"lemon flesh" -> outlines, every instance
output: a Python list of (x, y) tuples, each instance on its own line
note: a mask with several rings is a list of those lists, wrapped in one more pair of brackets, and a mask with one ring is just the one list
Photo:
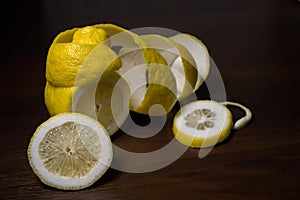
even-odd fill
[[(154, 49), (149, 47), (146, 42), (141, 39), (138, 35), (121, 27), (111, 24), (99, 24), (94, 26), (94, 27), (103, 29), (108, 33), (111, 47), (115, 45), (123, 47), (118, 54), (122, 62), (122, 67), (118, 70), (122, 76), (128, 83), (131, 91), (130, 108), (131, 110), (142, 114), (159, 115), (163, 115), (169, 112), (176, 102), (176, 81), (164, 58)], [(153, 106), (155, 105), (161, 105), (159, 106)]]
[(110, 166), (112, 159), (112, 145), (108, 134), (103, 126), (95, 120), (85, 115), (74, 113), (64, 113), (55, 116), (49, 119), (38, 127), (31, 139), (28, 149), (28, 157), (30, 165), (35, 173), (43, 183), (56, 188), (67, 190), (74, 190), (86, 188), (91, 185), (103, 175)]
[(177, 100), (181, 100), (189, 95), (193, 92), (197, 79), (197, 74), (196, 65), (194, 60), (192, 56), (186, 48), (180, 44), (174, 41), (159, 35), (154, 34), (150, 35), (145, 35), (141, 36), (144, 41), (148, 43), (151, 47), (155, 49), (164, 57), (171, 69), (176, 80), (177, 92)]
[(177, 34), (177, 35), (170, 37), (170, 39), (180, 44), (186, 48), (187, 48), (189, 52), (190, 52), (196, 63), (198, 73), (197, 80), (195, 85), (194, 90), (195, 91), (201, 86), (206, 79), (209, 73), (210, 65), (210, 59), (208, 51), (206, 47), (201, 40), (189, 34)]
[(224, 140), (228, 136), (233, 125), (231, 112), (224, 106), (214, 101), (205, 101), (202, 100), (190, 103), (183, 106), (174, 117), (173, 126), (173, 132), (177, 140), (182, 143), (188, 146), (198, 148), (207, 147), (212, 146)]

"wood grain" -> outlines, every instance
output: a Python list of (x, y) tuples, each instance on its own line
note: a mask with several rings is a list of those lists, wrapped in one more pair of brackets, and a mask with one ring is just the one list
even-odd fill
[[(282, 199), (299, 198), (300, 192), (299, 178), (300, 158), (300, 125), (299, 87), (300, 65), (299, 49), (300, 43), (300, 3), (296, 1), (256, 0), (248, 1), (228, 0), (207, 1), (178, 0), (168, 1), (114, 1), (102, 0), (76, 1), (66, 0), (59, 4), (36, 0), (37, 1), (15, 1), (8, 3), (6, 12), (2, 13), (4, 22), (2, 26), (2, 40), (0, 102), (1, 106), (0, 115), (1, 125), (0, 144), (0, 199), (148, 199)], [(59, 191), (43, 185), (34, 174), (28, 164), (26, 152), (30, 137), (38, 125), (49, 117), (43, 99), (45, 63), (48, 48), (56, 34), (71, 27), (97, 23), (110, 22), (130, 28), (153, 26), (168, 28), (192, 34), (200, 38), (208, 47), (211, 55), (221, 73), (226, 89), (227, 99), (245, 104), (253, 110), (254, 118), (250, 125), (240, 131), (232, 132), (229, 139), (217, 146), (203, 159), (198, 159), (198, 149), (189, 149), (177, 160), (170, 165), (157, 171), (146, 173), (128, 173), (111, 169), (94, 185), (86, 190), (70, 192)], [(112, 139), (115, 144), (133, 151), (146, 152), (161, 148), (173, 138), (171, 130), (172, 118), (178, 109), (178, 105), (169, 115), (165, 128), (152, 138), (146, 139), (138, 139), (131, 137), (120, 131)], [(198, 98), (204, 99), (210, 97), (204, 84), (197, 92)], [(143, 117), (135, 114), (135, 119), (139, 122), (143, 122)], [(235, 116), (241, 115), (238, 111), (233, 110)]]

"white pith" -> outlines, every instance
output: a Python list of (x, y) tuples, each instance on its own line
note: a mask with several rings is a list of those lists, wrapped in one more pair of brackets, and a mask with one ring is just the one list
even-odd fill
[(195, 87), (195, 91), (199, 88), (206, 78), (209, 72), (210, 59), (209, 56), (207, 49), (204, 44), (200, 41), (193, 38), (186, 34), (179, 34), (169, 38), (177, 42), (188, 49), (191, 54), (195, 60), (198, 72), (197, 81)]
[(122, 66), (119, 70), (120, 74), (121, 74), (123, 79), (128, 83), (130, 90), (131, 96), (130, 100), (130, 104), (132, 108), (135, 108), (142, 104), (142, 102), (145, 97), (147, 89), (147, 66), (145, 62), (144, 56), (141, 50), (134, 50), (129, 52), (128, 52), (121, 55), (120, 57), (122, 61)]

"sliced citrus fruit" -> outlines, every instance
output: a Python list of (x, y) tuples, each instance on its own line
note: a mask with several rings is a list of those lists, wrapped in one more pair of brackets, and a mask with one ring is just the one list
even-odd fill
[(86, 188), (91, 185), (96, 181), (104, 174), (111, 164), (113, 153), (110, 138), (105, 129), (99, 122), (85, 115), (74, 113), (64, 113), (55, 116), (49, 119), (38, 127), (31, 139), (28, 149), (28, 158), (30, 165), (35, 173), (43, 183), (56, 188), (67, 190), (74, 190)]
[[(188, 146), (193, 147), (199, 148), (212, 146), (224, 140), (229, 134), (232, 128), (238, 129), (246, 125), (250, 120), (252, 115), (250, 110), (240, 104), (231, 102), (218, 103), (218, 102), (210, 100), (201, 100), (184, 105), (174, 117), (173, 126), (173, 132), (177, 140), (184, 144)], [(241, 108), (246, 111), (246, 116), (237, 121), (233, 127), (232, 113), (223, 105), (230, 105), (237, 106)]]
[[(82, 28), (76, 28), (62, 32), (55, 38), (49, 49), (46, 65), (46, 78), (53, 86), (62, 87), (71, 87), (75, 85), (78, 86), (91, 83), (93, 81), (98, 79), (105, 73), (118, 69), (121, 65), (121, 61), (112, 49), (106, 44), (107, 33), (103, 30), (94, 28), (94, 27), (87, 26)], [(88, 55), (90, 59), (87, 59)]]
[(178, 43), (165, 37), (155, 34), (149, 35), (142, 35), (141, 38), (146, 42), (153, 48), (154, 48), (164, 57), (168, 64), (170, 66), (176, 80), (177, 92), (177, 100), (181, 100), (189, 95), (193, 92), (197, 79), (197, 74), (196, 65), (193, 57), (185, 47)]
[(54, 115), (65, 112), (76, 112), (85, 114), (99, 121), (107, 130), (110, 135), (116, 132), (126, 119), (129, 113), (129, 105), (130, 91), (127, 82), (116, 72), (112, 72), (110, 76), (105, 77), (100, 80), (97, 85), (91, 85), (79, 87), (55, 87), (47, 81), (45, 89), (45, 103), (50, 115)]
[(210, 65), (210, 59), (208, 51), (206, 47), (201, 40), (189, 34), (177, 34), (177, 35), (170, 37), (170, 39), (175, 41), (182, 45), (182, 46), (186, 47), (193, 57), (196, 63), (198, 74), (197, 81), (195, 85), (194, 90), (195, 91), (201, 86), (206, 79), (209, 73)]
[[(100, 24), (93, 27), (104, 29), (108, 33), (111, 47), (115, 46), (119, 46), (123, 47), (119, 53), (120, 58), (122, 62), (122, 66), (119, 70), (123, 78), (128, 82), (131, 92), (131, 101), (130, 99), (131, 110), (142, 114), (159, 115), (163, 115), (169, 112), (176, 102), (176, 82), (174, 77), (164, 58), (154, 49), (149, 47), (149, 45), (140, 38), (137, 34), (118, 26), (111, 24)], [(154, 105), (161, 105), (158, 107), (154, 107)]]

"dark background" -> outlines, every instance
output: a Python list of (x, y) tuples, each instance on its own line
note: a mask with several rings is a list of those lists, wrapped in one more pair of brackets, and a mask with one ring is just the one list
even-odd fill
[[(0, 117), (1, 124), (0, 143), (0, 199), (156, 199), (270, 199), (299, 198), (300, 190), (299, 182), (300, 154), (299, 97), (300, 53), (300, 3), (295, 0), (255, 0), (249, 1), (231, 0), (227, 1), (219, 0), (212, 1), (188, 0), (159, 1), (123, 0), (32, 0), (30, 1), (10, 1), (1, 5), (1, 56)], [(150, 26), (167, 28), (197, 36), (206, 44), (222, 75), (226, 88), (227, 98), (232, 101), (242, 102), (253, 110), (254, 118), (249, 126), (231, 134), (230, 139), (214, 148), (206, 158), (198, 159), (198, 149), (188, 149), (181, 158), (165, 168), (154, 172), (139, 174), (126, 173), (111, 169), (94, 185), (86, 190), (71, 192), (58, 191), (42, 184), (34, 174), (28, 164), (26, 153), (30, 137), (38, 125), (49, 117), (43, 99), (45, 64), (48, 48), (54, 38), (59, 32), (73, 27), (89, 25), (97, 23), (113, 23), (129, 29)], [(175, 106), (164, 129), (155, 137), (143, 140), (130, 137), (120, 131), (112, 138), (114, 143), (135, 151), (147, 152), (164, 146), (168, 140), (172, 139), (172, 117), (177, 111)], [(196, 94), (206, 96), (205, 85)], [(143, 117), (136, 115), (136, 120), (144, 121)]]

